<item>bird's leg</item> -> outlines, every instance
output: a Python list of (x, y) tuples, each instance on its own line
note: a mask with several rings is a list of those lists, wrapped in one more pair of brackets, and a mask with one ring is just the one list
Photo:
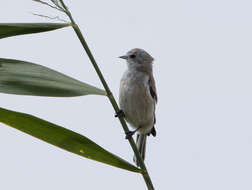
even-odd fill
[(125, 112), (124, 114), (123, 109), (122, 111), (121, 109), (117, 111), (115, 115), (115, 117), (125, 117)]
[(141, 127), (142, 126), (139, 127), (136, 129), (135, 130), (126, 132), (126, 136), (125, 139), (128, 139), (134, 135)]

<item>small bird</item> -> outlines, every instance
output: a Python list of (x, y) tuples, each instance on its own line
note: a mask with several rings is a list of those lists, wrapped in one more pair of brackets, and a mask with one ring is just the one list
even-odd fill
[[(142, 49), (136, 48), (131, 50), (125, 55), (118, 57), (126, 60), (128, 68), (123, 75), (120, 83), (119, 100), (120, 107), (121, 111), (125, 117), (126, 121), (130, 124), (134, 131), (130, 131), (126, 134), (126, 138), (131, 137), (136, 131), (137, 133), (136, 144), (141, 156), (143, 160), (145, 159), (146, 143), (146, 138), (151, 134), (156, 137), (156, 131), (153, 125), (156, 123), (155, 112), (155, 108), (157, 101), (157, 96), (155, 82), (152, 70), (153, 58), (145, 51)], [(135, 157), (134, 158), (134, 162), (139, 166)]]

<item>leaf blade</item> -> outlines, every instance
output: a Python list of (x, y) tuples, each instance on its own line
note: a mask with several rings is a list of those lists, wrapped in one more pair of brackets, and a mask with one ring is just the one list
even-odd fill
[(32, 34), (37, 33), (46, 32), (54, 30), (59, 29), (70, 26), (72, 25), (69, 23), (0, 23), (0, 39), (14, 36), (28, 34)]
[(106, 95), (105, 91), (85, 83), (72, 78), (61, 73), (53, 70), (44, 66), (32, 63), (18, 60), (0, 58), (0, 92), (10, 94), (25, 95), (38, 96), (61, 97), (72, 97), (92, 94), (99, 95)]
[(128, 162), (113, 154), (104, 149), (86, 137), (68, 129), (59, 126), (31, 115), (0, 108), (0, 122), (12, 127), (23, 132), (46, 142), (53, 145), (73, 153), (81, 156), (87, 158), (129, 171), (141, 173), (141, 170)]

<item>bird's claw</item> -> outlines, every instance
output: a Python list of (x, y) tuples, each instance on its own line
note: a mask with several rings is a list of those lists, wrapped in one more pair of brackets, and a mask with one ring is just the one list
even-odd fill
[(130, 138), (134, 135), (136, 131), (130, 131), (126, 132), (126, 134), (125, 139), (129, 139)]
[(124, 114), (123, 110), (118, 110), (115, 115), (115, 117), (125, 117), (125, 112)]

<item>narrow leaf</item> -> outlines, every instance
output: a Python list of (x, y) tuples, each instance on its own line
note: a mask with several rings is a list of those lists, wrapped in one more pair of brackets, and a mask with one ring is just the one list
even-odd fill
[(12, 94), (25, 95), (40, 96), (63, 97), (71, 97), (92, 94), (102, 95), (106, 95), (105, 91), (72, 78), (53, 70), (46, 67), (40, 65), (22, 61), (10, 59), (6, 59), (0, 58), (0, 92), (5, 93)]
[(58, 29), (72, 25), (68, 23), (0, 23), (0, 39), (3, 38), (20, 35), (26, 34), (30, 34), (35, 33), (45, 32)]
[(0, 122), (17, 129), (23, 132), (40, 139), (46, 142), (78, 155), (110, 165), (127, 170), (134, 172), (141, 172), (141, 170), (137, 168), (133, 165), (113, 154), (104, 149), (92, 141), (85, 137), (79, 134), (67, 129), (46, 121), (38, 118), (31, 115), (26, 114), (12, 111), (0, 108)]

